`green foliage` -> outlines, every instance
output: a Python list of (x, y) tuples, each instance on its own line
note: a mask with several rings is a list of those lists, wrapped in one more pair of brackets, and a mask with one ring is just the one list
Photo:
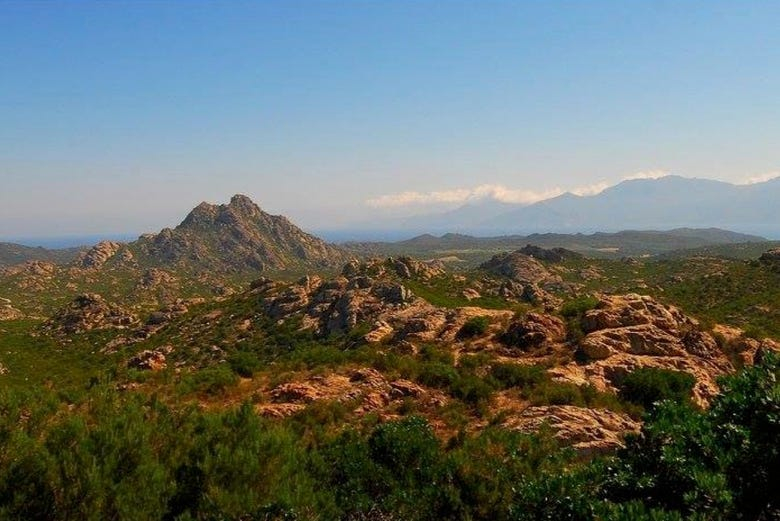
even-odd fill
[(755, 366), (722, 380), (722, 392), (707, 411), (698, 410), (689, 405), (665, 401), (658, 405), (650, 414), (640, 436), (633, 439), (608, 470), (605, 482), (605, 492), (610, 499), (618, 502), (641, 501), (648, 507), (678, 512), (683, 515), (704, 514), (706, 519), (764, 520), (780, 518), (780, 498), (776, 484), (780, 478), (780, 420), (780, 357), (770, 352)]
[(583, 296), (568, 301), (563, 304), (559, 313), (565, 318), (570, 318), (581, 317), (586, 312), (595, 308), (599, 301), (596, 297), (590, 296)]
[(205, 368), (197, 371), (185, 377), (182, 383), (182, 389), (186, 392), (195, 392), (210, 395), (217, 395), (223, 393), (229, 388), (235, 385), (238, 381), (236, 373), (234, 373), (229, 364), (220, 364), (215, 366)]
[(257, 370), (261, 368), (262, 364), (255, 354), (247, 351), (239, 351), (228, 357), (228, 362), (232, 370), (238, 375), (245, 378), (251, 378)]
[(669, 400), (679, 403), (689, 403), (693, 387), (696, 381), (694, 377), (688, 373), (666, 369), (652, 368), (639, 368), (628, 374), (622, 381), (619, 393), (621, 398), (627, 401), (641, 406), (647, 410), (653, 408), (655, 403), (665, 400)]
[[(559, 446), (548, 433), (531, 436), (489, 425), (476, 434), (461, 433), (444, 444), (424, 417), (413, 416), (360, 429), (359, 425), (335, 432), (320, 428), (324, 424), (343, 424), (349, 405), (327, 403), (284, 421), (263, 420), (248, 404), (226, 411), (207, 411), (196, 407), (170, 408), (153, 397), (118, 393), (99, 382), (77, 403), (62, 403), (55, 393), (0, 390), (0, 519), (278, 519), (404, 519), (413, 520), (459, 519), (508, 521), (513, 520), (562, 519), (595, 521), (768, 520), (780, 517), (776, 484), (780, 476), (780, 358), (770, 352), (758, 364), (722, 381), (723, 392), (706, 411), (666, 399), (651, 411), (642, 430), (616, 456), (585, 461)], [(491, 385), (518, 388), (550, 385), (535, 371), (495, 365), (486, 380)], [(464, 365), (467, 376), (482, 364), (478, 358)], [(429, 364), (444, 364), (441, 353), (431, 351)], [(594, 400), (586, 387), (575, 400)]]
[(509, 388), (513, 387), (526, 388), (538, 385), (550, 379), (543, 367), (536, 365), (528, 365), (505, 363), (492, 364), (490, 375), (494, 379), (504, 388)]
[(462, 326), (458, 333), (458, 338), (471, 338), (483, 335), (487, 332), (490, 324), (490, 318), (486, 316), (478, 316), (468, 319)]

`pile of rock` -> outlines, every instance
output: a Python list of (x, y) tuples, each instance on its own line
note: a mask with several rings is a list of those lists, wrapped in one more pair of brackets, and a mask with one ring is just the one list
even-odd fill
[(139, 321), (137, 316), (115, 304), (109, 303), (98, 294), (84, 294), (77, 297), (43, 324), (44, 331), (51, 333), (73, 334), (98, 329), (126, 329), (137, 325)]
[(133, 259), (132, 253), (121, 243), (110, 241), (101, 241), (81, 256), (77, 262), (78, 266), (84, 269), (98, 269), (104, 266), (108, 261), (116, 256), (121, 250), (121, 260), (128, 261)]
[(0, 298), (0, 321), (16, 320), (24, 317), (24, 314), (20, 311), (12, 306), (11, 300), (4, 298)]
[(647, 367), (676, 370), (688, 373), (695, 377), (694, 400), (705, 406), (719, 390), (715, 379), (734, 370), (733, 366), (709, 333), (700, 330), (698, 323), (675, 307), (664, 305), (647, 296), (628, 294), (616, 296), (602, 296), (596, 309), (586, 312), (582, 320), (582, 328), (586, 335), (579, 346), (589, 361), (584, 364), (571, 364), (549, 370), (554, 376), (580, 384), (591, 383), (603, 390), (616, 390), (625, 376), (640, 367)]
[(280, 417), (287, 416), (305, 408), (308, 404), (319, 401), (334, 401), (353, 404), (355, 413), (362, 414), (383, 409), (408, 397), (413, 397), (421, 407), (439, 407), (447, 403), (447, 398), (442, 392), (426, 388), (406, 380), (388, 380), (379, 372), (370, 368), (359, 368), (344, 374), (332, 374), (325, 376), (314, 376), (304, 380), (296, 380), (279, 385), (267, 392), (270, 402), (257, 405), (258, 412), (264, 416)]
[(639, 422), (632, 420), (629, 416), (604, 409), (594, 409), (572, 406), (531, 406), (517, 414), (509, 415), (504, 423), (505, 427), (531, 433), (536, 432), (546, 426), (553, 430), (555, 437), (565, 445), (570, 446), (579, 452), (587, 455), (611, 452), (624, 445), (623, 438), (626, 433), (638, 432), (640, 428)]
[(145, 350), (138, 353), (128, 360), (127, 365), (128, 367), (140, 370), (159, 371), (165, 369), (167, 365), (166, 355), (170, 355), (173, 350), (173, 346), (168, 345), (152, 350)]
[(326, 281), (318, 277), (307, 276), (290, 285), (280, 285), (264, 279), (254, 282), (252, 291), (259, 295), (266, 314), (276, 320), (285, 320), (292, 317), (300, 317), (304, 329), (311, 329), (324, 336), (332, 334), (349, 332), (359, 324), (369, 324), (373, 327), (364, 339), (373, 342), (392, 340), (398, 342), (405, 340), (429, 341), (434, 340), (454, 341), (459, 330), (467, 320), (476, 316), (486, 316), (497, 325), (507, 322), (514, 314), (510, 311), (485, 309), (474, 307), (467, 307), (455, 309), (439, 308), (416, 296), (404, 285), (387, 276), (387, 264), (370, 261), (364, 265), (352, 263), (344, 271), (345, 275)]

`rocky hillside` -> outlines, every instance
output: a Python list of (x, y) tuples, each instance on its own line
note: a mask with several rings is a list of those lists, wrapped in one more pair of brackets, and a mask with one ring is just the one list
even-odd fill
[(245, 195), (234, 195), (229, 204), (215, 205), (203, 202), (191, 211), (187, 217), (174, 229), (166, 228), (154, 235), (143, 236), (130, 247), (136, 252), (140, 263), (166, 267), (175, 267), (231, 273), (250, 271), (267, 271), (291, 269), (319, 269), (339, 266), (348, 259), (347, 254), (338, 248), (304, 232), (284, 217), (271, 215), (263, 211)]

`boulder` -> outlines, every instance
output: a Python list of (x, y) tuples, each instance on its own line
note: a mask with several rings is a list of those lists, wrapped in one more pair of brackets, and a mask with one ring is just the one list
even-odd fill
[(562, 342), (566, 336), (566, 329), (562, 320), (552, 315), (536, 313), (528, 313), (520, 319), (512, 322), (500, 338), (503, 343), (511, 347), (515, 347), (524, 351), (548, 344)]
[(608, 453), (624, 446), (623, 438), (626, 433), (635, 433), (639, 431), (640, 424), (626, 415), (603, 409), (594, 409), (565, 405), (567, 406), (530, 406), (518, 414), (510, 415), (504, 422), (504, 427), (530, 433), (537, 432), (546, 425), (553, 430), (555, 437), (565, 445), (570, 446), (579, 452), (587, 455)]

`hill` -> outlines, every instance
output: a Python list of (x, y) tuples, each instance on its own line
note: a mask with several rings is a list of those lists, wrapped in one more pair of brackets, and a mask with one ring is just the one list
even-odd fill
[(564, 248), (594, 258), (619, 258), (625, 256), (639, 257), (683, 250), (721, 245), (752, 243), (757, 245), (759, 251), (766, 238), (713, 228), (701, 229), (681, 228), (665, 231), (622, 231), (614, 233), (574, 234), (549, 233), (525, 235), (511, 235), (495, 237), (477, 237), (461, 234), (449, 233), (439, 237), (429, 234), (421, 235), (408, 240), (391, 243), (376, 242), (346, 243), (344, 247), (360, 255), (393, 255), (408, 254), (420, 257), (455, 257), (473, 264), (486, 260), (492, 253), (518, 249), (528, 244), (548, 248)]
[(175, 229), (165, 228), (157, 234), (143, 236), (129, 246), (141, 263), (164, 267), (172, 267), (232, 273), (250, 271), (287, 270), (305, 268), (325, 268), (340, 266), (348, 257), (344, 251), (304, 232), (283, 216), (271, 215), (263, 211), (248, 197), (241, 195), (234, 195), (229, 204), (215, 205), (204, 202), (194, 208)]
[(48, 249), (41, 247), (33, 247), (12, 243), (0, 243), (0, 267), (13, 265), (31, 261), (41, 261), (59, 263), (64, 263), (69, 262), (76, 258), (82, 248), (54, 249)]

